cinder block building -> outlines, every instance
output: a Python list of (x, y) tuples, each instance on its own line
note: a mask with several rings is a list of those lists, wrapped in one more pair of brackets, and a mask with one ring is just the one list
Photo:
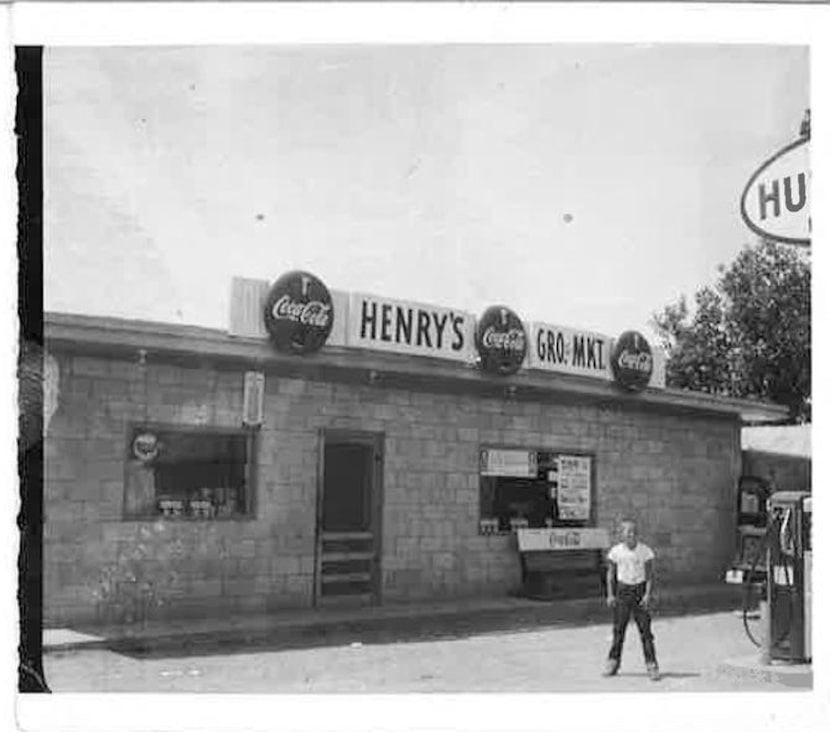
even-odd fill
[[(264, 612), (338, 602), (385, 603), (518, 592), (523, 581), (515, 533), (529, 528), (543, 537), (567, 530), (561, 571), (589, 564), (598, 547), (580, 541), (584, 530), (613, 527), (622, 515), (635, 515), (648, 542), (658, 551), (660, 583), (718, 582), (734, 551), (735, 485), (741, 471), (741, 420), (781, 419), (778, 407), (664, 389), (657, 355), (641, 344), (621, 349), (624, 340), (518, 321), (506, 307), (477, 319), (465, 313), (362, 295), (330, 294), (319, 281), (294, 278), (274, 284), (236, 280), (228, 331), (53, 313), (44, 318), (47, 349), (58, 365), (58, 401), (46, 435), (44, 549), (46, 625), (120, 622)], [(632, 367), (639, 386), (627, 385), (618, 363)]]

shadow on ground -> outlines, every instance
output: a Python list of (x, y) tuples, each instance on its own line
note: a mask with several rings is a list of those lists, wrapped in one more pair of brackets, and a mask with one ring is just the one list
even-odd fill
[[(539, 602), (538, 606), (531, 606), (517, 610), (480, 611), (462, 616), (457, 615), (369, 618), (356, 621), (268, 628), (255, 631), (236, 629), (221, 632), (200, 633), (148, 639), (132, 638), (111, 639), (105, 646), (108, 650), (138, 659), (222, 655), (345, 646), (357, 643), (368, 645), (427, 642), (439, 640), (457, 640), (483, 635), (539, 631), (551, 628), (578, 627), (610, 623), (610, 612), (599, 601), (594, 608), (569, 608), (557, 603)], [(735, 609), (717, 602), (715, 606), (657, 608), (654, 613), (655, 619), (703, 614)]]
[[(662, 672), (661, 670), (659, 680), (696, 678), (702, 677), (700, 673), (668, 672)], [(649, 675), (645, 672), (632, 672), (628, 673), (621, 671), (617, 674), (621, 677), (637, 677), (648, 678)]]

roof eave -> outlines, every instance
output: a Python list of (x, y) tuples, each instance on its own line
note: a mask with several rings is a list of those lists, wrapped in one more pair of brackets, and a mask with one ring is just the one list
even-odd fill
[(306, 370), (321, 372), (343, 371), (387, 374), (401, 378), (449, 383), (505, 392), (542, 393), (566, 393), (604, 402), (648, 405), (678, 410), (711, 413), (739, 418), (743, 421), (779, 421), (787, 416), (786, 408), (768, 403), (742, 400), (683, 390), (650, 388), (635, 394), (623, 392), (613, 383), (586, 377), (523, 370), (509, 377), (500, 377), (483, 372), (473, 364), (463, 364), (436, 359), (329, 346), (314, 354), (301, 357), (279, 353), (265, 340), (232, 336), (223, 330), (175, 324), (61, 313), (44, 313), (44, 333), (46, 345), (50, 350), (133, 360), (142, 351), (150, 360), (171, 358), (199, 363), (222, 362), (288, 373)]

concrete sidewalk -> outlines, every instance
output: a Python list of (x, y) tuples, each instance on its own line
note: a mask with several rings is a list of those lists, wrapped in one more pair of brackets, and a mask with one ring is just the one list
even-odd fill
[[(391, 641), (396, 636), (470, 635), (478, 633), (511, 631), (561, 625), (583, 625), (610, 621), (608, 612), (600, 596), (582, 599), (542, 601), (516, 597), (492, 597), (360, 607), (286, 609), (266, 615), (160, 621), (153, 620), (130, 625), (44, 629), (44, 653), (99, 648), (149, 653), (167, 650), (197, 651), (216, 647), (251, 646), (266, 644), (300, 647), (334, 643), (345, 634), (366, 633), (384, 634)], [(658, 595), (654, 611), (655, 617), (740, 608), (740, 593), (731, 586), (720, 584), (663, 589)]]
[(811, 689), (813, 685), (813, 675), (812, 664), (807, 663), (799, 664), (791, 664), (780, 662), (774, 662), (765, 665), (760, 662), (759, 654), (737, 658), (728, 659), (717, 666), (716, 672), (719, 676), (762, 681), (768, 683), (776, 683), (796, 689)]

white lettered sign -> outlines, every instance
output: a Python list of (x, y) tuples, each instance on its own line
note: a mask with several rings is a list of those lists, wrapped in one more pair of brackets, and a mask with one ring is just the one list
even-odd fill
[(530, 327), (530, 338), (528, 364), (532, 368), (548, 371), (610, 379), (609, 363), (611, 342), (609, 337), (595, 333), (541, 323), (532, 323)]
[[(236, 337), (266, 339), (268, 335), (263, 318), (263, 308), (267, 299), (270, 285), (267, 280), (252, 279), (234, 276), (231, 281), (230, 312), (228, 327), (228, 335)], [(331, 290), (330, 294), (333, 305), (334, 319), (332, 329), (327, 340), (328, 345), (342, 346), (346, 345), (346, 324), (348, 308), (348, 294), (342, 291)]]
[(666, 354), (660, 347), (652, 347), (652, 359), (653, 367), (648, 386), (652, 388), (664, 389), (666, 385)]
[(565, 520), (586, 520), (590, 517), (591, 499), (591, 461), (590, 457), (560, 455), (557, 459), (558, 475), (557, 506), (559, 518)]
[(763, 164), (751, 177), (744, 190), (741, 200), (741, 214), (746, 225), (759, 236), (785, 243), (809, 246), (811, 235), (810, 202), (810, 185), (811, 173), (809, 153), (809, 137), (803, 137), (781, 150)]
[[(528, 351), (528, 368), (536, 370), (589, 377), (609, 381), (614, 380), (610, 362), (615, 339), (599, 333), (543, 323), (536, 322), (531, 324), (529, 329), (530, 341)], [(653, 368), (648, 387), (661, 389), (665, 388), (665, 355), (660, 348), (652, 348)]]
[(481, 475), (494, 476), (532, 478), (538, 477), (538, 464), (537, 453), (533, 451), (523, 450), (495, 449), (483, 449), (481, 453)]
[(529, 528), (517, 530), (519, 552), (584, 550), (588, 549), (603, 550), (610, 547), (610, 537), (608, 531), (602, 528), (542, 528), (534, 529)]
[(474, 336), (475, 320), (473, 315), (462, 311), (362, 294), (353, 294), (350, 299), (347, 332), (347, 345), (354, 347), (470, 362), (474, 360)]

